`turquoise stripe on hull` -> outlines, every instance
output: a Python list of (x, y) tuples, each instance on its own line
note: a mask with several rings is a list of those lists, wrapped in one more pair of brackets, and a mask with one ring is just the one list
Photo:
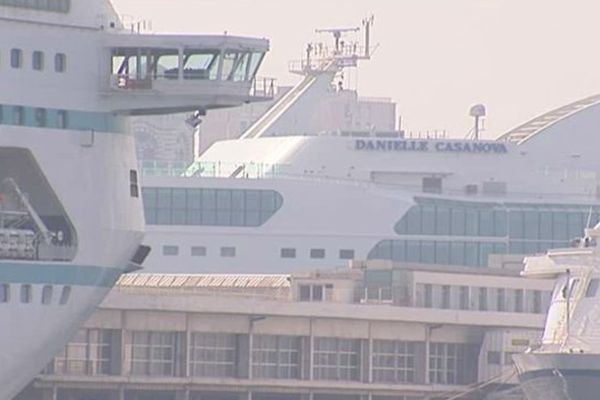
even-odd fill
[[(0, 125), (6, 125), (19, 127), (40, 128), (46, 128), (71, 131), (82, 131), (87, 132), (92, 131), (100, 133), (127, 133), (127, 126), (123, 117), (111, 113), (74, 110), (63, 110), (17, 105), (0, 104)], [(62, 118), (59, 113), (64, 113)]]
[(32, 263), (23, 263), (0, 261), (0, 283), (37, 284), (70, 285), (77, 286), (100, 287), (112, 287), (122, 273), (120, 269), (114, 268), (68, 264)]

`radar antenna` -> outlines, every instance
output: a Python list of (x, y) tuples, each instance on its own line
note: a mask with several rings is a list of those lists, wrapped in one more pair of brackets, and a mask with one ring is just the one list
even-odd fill
[[(323, 29), (316, 29), (314, 33), (321, 34), (329, 34), (334, 38), (333, 49), (329, 48), (325, 41), (319, 41), (308, 43), (306, 47), (305, 58), (299, 62), (294, 62), (290, 64), (290, 72), (305, 75), (313, 72), (326, 70), (332, 67), (342, 69), (346, 67), (356, 67), (359, 60), (369, 60), (377, 46), (371, 45), (371, 32), (374, 22), (374, 17), (372, 15), (362, 20), (362, 27), (327, 28)], [(364, 31), (364, 38), (361, 40), (357, 33)]]

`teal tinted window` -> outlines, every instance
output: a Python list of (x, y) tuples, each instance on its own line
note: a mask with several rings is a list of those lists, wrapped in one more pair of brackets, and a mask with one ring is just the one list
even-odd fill
[(466, 210), (462, 208), (452, 208), (450, 212), (451, 214), (451, 219), (450, 234), (452, 235), (461, 236), (465, 235), (466, 229)]
[(436, 206), (436, 234), (443, 235), (450, 235), (450, 223), (451, 225), (450, 216), (450, 208), (443, 206)]
[(580, 212), (569, 212), (567, 215), (568, 222), (567, 225), (568, 235), (570, 239), (578, 237), (582, 237), (583, 233), (583, 227), (585, 227), (584, 214)]
[(492, 236), (500, 236), (502, 237), (507, 235), (507, 224), (508, 222), (507, 215), (506, 211), (494, 211), (494, 235)]
[(192, 225), (227, 226), (259, 226), (266, 222), (283, 204), (283, 198), (278, 192), (267, 190), (215, 189), (179, 188), (143, 188), (144, 209), (147, 223), (151, 225)]
[(539, 215), (539, 239), (549, 240), (553, 239), (553, 230), (552, 232), (553, 224), (553, 213), (550, 211), (541, 211)]
[(421, 207), (422, 229), (421, 233), (427, 235), (431, 235), (436, 234), (436, 208), (431, 205), (425, 205)]
[(431, 264), (436, 263), (436, 250), (434, 241), (421, 241), (421, 257), (417, 261)]
[[(532, 254), (546, 251), (553, 248), (567, 247), (572, 239), (581, 236), (587, 226), (596, 226), (600, 217), (597, 206), (553, 204), (464, 202), (425, 198), (417, 198), (415, 203), (395, 225), (395, 231), (401, 237), (396, 240), (380, 242), (369, 255), (369, 258), (381, 258), (402, 261), (475, 266), (484, 266), (488, 264), (489, 256), (493, 254)], [(402, 240), (403, 235), (417, 236), (422, 235), (422, 240)], [(430, 240), (432, 236), (440, 236), (440, 240)], [(488, 239), (478, 241), (478, 237)]]
[(539, 238), (539, 213), (536, 211), (529, 210), (524, 212), (524, 238), (529, 239), (535, 239)]
[(479, 213), (477, 209), (467, 209), (465, 212), (466, 217), (465, 234), (467, 236), (477, 236), (479, 229)]
[(456, 265), (465, 265), (465, 242), (450, 242), (450, 260), (449, 264)]
[(406, 241), (406, 259), (404, 260), (396, 260), (398, 261), (402, 261), (419, 262), (422, 260), (421, 255), (420, 243), (421, 242), (412, 240), (410, 241)]
[(9, 6), (13, 7), (30, 9), (40, 11), (44, 11), (65, 13), (69, 12), (71, 3), (70, 0), (0, 0), (0, 6)]
[(445, 241), (435, 242), (435, 264), (450, 264), (450, 243)]
[(524, 221), (524, 216), (523, 212), (516, 210), (511, 210), (509, 213), (509, 236), (512, 238), (524, 238), (524, 229), (523, 225)]
[(495, 234), (494, 223), (494, 211), (491, 209), (483, 209), (479, 211), (479, 229), (478, 236), (492, 236)]

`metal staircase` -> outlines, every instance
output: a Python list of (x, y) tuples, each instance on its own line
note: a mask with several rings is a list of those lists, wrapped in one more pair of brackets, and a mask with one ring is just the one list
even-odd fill
[(318, 82), (318, 78), (324, 74), (331, 75), (331, 79), (339, 69), (335, 60), (327, 60), (315, 70), (310, 70), (297, 85), (283, 96), (253, 124), (251, 125), (241, 137), (241, 139), (259, 138), (263, 136), (276, 121), (280, 119), (282, 115), (288, 111), (292, 106), (299, 99), (312, 87)]

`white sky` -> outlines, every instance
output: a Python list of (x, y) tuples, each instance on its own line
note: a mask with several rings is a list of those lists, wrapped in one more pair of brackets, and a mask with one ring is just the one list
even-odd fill
[(313, 40), (315, 28), (359, 25), (362, 18), (375, 13), (374, 40), (380, 45), (374, 58), (359, 69), (356, 79), (361, 96), (391, 97), (398, 105), (398, 111), (403, 119), (403, 128), (411, 131), (446, 130), (454, 137), (463, 137), (472, 125), (467, 109), (474, 103), (484, 103), (488, 110), (484, 137), (493, 138), (529, 118), (565, 103), (600, 92), (600, 1), (592, 0), (276, 0), (112, 0), (119, 13), (152, 21), (155, 32), (222, 33), (263, 37), (271, 39), (271, 50), (258, 74), (277, 78), (280, 84), (294, 83), (296, 78), (287, 72), (287, 61), (300, 58), (306, 42)]

